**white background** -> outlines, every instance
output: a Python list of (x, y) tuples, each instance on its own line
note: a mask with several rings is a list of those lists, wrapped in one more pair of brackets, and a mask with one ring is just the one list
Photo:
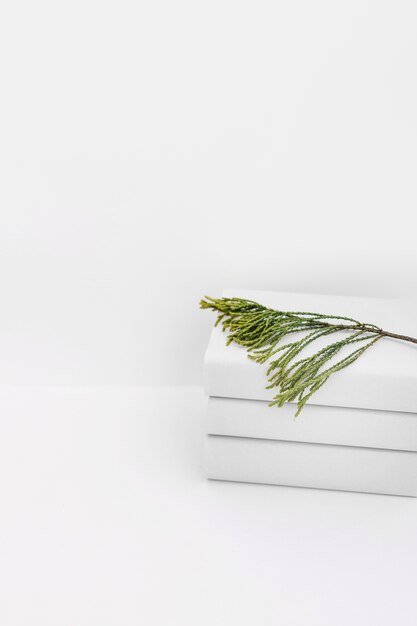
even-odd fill
[(286, 2), (104, 1), (34, 2), (2, 0), (0, 18), (1, 108), (0, 123), (0, 384), (193, 384), (201, 382), (201, 358), (213, 317), (197, 309), (198, 298), (207, 293), (217, 295), (224, 286), (373, 296), (412, 295), (416, 277), (415, 219), (417, 154), (416, 10), (414, 1)]
[(196, 307), (202, 294), (218, 295), (225, 286), (352, 295), (415, 297), (417, 254), (415, 221), (417, 154), (417, 9), (414, 1), (174, 1), (74, 0), (70, 2), (2, 0), (0, 8), (0, 626), (278, 626), (369, 626), (416, 625), (417, 500), (411, 499), (204, 481), (200, 467), (205, 399), (200, 387), (203, 353), (214, 317)]

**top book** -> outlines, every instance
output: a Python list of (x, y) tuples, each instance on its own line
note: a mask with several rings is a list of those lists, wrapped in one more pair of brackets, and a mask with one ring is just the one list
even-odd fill
[[(334, 374), (310, 399), (308, 404), (409, 412), (417, 413), (417, 344), (395, 339), (383, 337), (357, 360), (346, 368)], [(224, 297), (237, 297), (255, 301), (267, 307), (283, 311), (304, 311), (349, 317), (364, 323), (374, 324), (390, 332), (417, 337), (417, 302), (404, 300), (349, 297), (228, 289), (223, 292)], [(211, 396), (271, 401), (279, 389), (266, 389), (268, 364), (261, 365), (248, 358), (246, 348), (233, 343), (226, 346), (227, 331), (223, 333), (220, 325), (213, 329), (205, 355), (204, 370), (205, 390)], [(311, 349), (314, 353), (330, 341), (324, 338), (314, 343)], [(284, 339), (282, 345), (291, 340)]]

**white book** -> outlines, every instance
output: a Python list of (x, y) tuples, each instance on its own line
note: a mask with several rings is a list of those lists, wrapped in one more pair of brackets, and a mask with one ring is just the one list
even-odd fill
[[(383, 338), (370, 348), (356, 361), (345, 369), (333, 375), (309, 400), (309, 404), (417, 413), (417, 345), (395, 339)], [(288, 311), (306, 311), (351, 317), (365, 323), (373, 323), (388, 331), (417, 337), (417, 301), (410, 301), (330, 296), (228, 289), (223, 292), (224, 296), (245, 298), (253, 300), (272, 308)], [(213, 329), (205, 357), (204, 375), (206, 393), (212, 396), (270, 401), (277, 391), (265, 389), (267, 382), (266, 371), (268, 366), (259, 364), (248, 358), (245, 348), (235, 344), (226, 346), (226, 335), (219, 326)], [(323, 338), (308, 348), (316, 351), (329, 341)]]
[(417, 452), (305, 443), (207, 435), (205, 443), (205, 472), (207, 477), (211, 479), (337, 490), (364, 492), (406, 496), (417, 496)]
[(294, 404), (285, 404), (282, 408), (270, 407), (264, 401), (209, 397), (205, 425), (208, 434), (266, 439), (332, 444), (352, 446), (382, 448), (400, 450), (417, 451), (417, 414), (413, 413), (369, 410), (315, 405), (306, 405), (298, 417), (294, 418), (296, 408)]

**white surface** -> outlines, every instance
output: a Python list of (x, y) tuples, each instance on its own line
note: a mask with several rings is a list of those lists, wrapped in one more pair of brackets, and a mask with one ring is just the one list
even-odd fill
[(417, 543), (417, 503), (416, 499), (205, 481), (200, 470), (203, 415), (207, 404), (200, 388), (139, 390), (125, 389), (31, 390), (0, 390), (0, 623), (9, 626), (196, 626), (311, 625), (324, 626), (415, 625), (417, 620), (416, 583)]
[(196, 306), (203, 294), (218, 295), (224, 286), (352, 295), (415, 296), (417, 280), (416, 212), (417, 200), (417, 83), (415, 77), (417, 4), (412, 0), (296, 0), (213, 0), (207, 3), (188, 0), (74, 0), (65, 3), (48, 0), (2, 0), (0, 18), (0, 288), (0, 384), (201, 384), (201, 358), (211, 327), (211, 317)]
[(210, 397), (208, 401), (208, 407), (206, 419), (206, 432), (209, 434), (320, 443), (417, 451), (417, 415), (409, 413), (340, 408), (314, 405), (306, 405), (299, 417), (295, 418), (296, 405), (287, 403), (282, 407), (268, 407), (268, 402)]
[[(417, 258), (415, 227), (417, 149), (416, 4), (411, 1), (241, 1), (77, 0), (70, 2), (4, 0), (0, 10), (0, 294), (0, 385), (201, 383), (202, 357), (213, 319), (195, 306), (203, 293), (218, 295), (224, 285), (293, 291), (386, 296), (415, 294)], [(60, 393), (0, 390), (0, 626), (263, 625), (416, 626), (417, 505), (410, 500), (205, 482), (199, 472), (203, 396), (201, 391), (79, 391)]]
[(417, 452), (296, 442), (211, 435), (207, 435), (205, 446), (205, 472), (208, 478), (222, 480), (269, 484), (283, 486), (329, 489), (401, 496), (417, 496)]
[[(365, 352), (360, 358), (345, 369), (334, 374), (309, 400), (310, 404), (412, 412), (417, 414), (417, 344), (384, 337)], [(417, 302), (396, 300), (272, 292), (234, 289), (225, 289), (223, 295), (227, 297), (241, 297), (256, 301), (269, 307), (285, 311), (306, 311), (350, 317), (364, 323), (372, 323), (388, 331), (417, 337)], [(277, 392), (273, 389), (266, 389), (268, 363), (261, 365), (248, 358), (246, 349), (236, 344), (226, 345), (227, 334), (218, 326), (213, 329), (205, 355), (204, 368), (205, 388), (208, 395), (226, 397), (265, 400), (271, 400)], [(319, 340), (306, 349), (305, 354), (313, 353), (336, 339), (327, 337)], [(339, 354), (337, 360), (349, 354), (348, 350)]]

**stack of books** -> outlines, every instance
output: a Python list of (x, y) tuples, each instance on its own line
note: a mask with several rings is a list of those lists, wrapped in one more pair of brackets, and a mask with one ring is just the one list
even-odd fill
[[(417, 496), (417, 344), (384, 337), (365, 352), (357, 361), (333, 375), (310, 399), (296, 419), (296, 404), (288, 403), (281, 408), (268, 406), (278, 389), (266, 389), (268, 364), (261, 365), (248, 358), (246, 349), (234, 343), (226, 345), (227, 334), (218, 326), (213, 329), (205, 356), (204, 370), (205, 388), (209, 398), (206, 418), (205, 475), (212, 479), (411, 496)], [(365, 323), (372, 323), (391, 332), (417, 337), (417, 304), (411, 301), (391, 300), (237, 290), (225, 290), (222, 296), (244, 298), (281, 311), (305, 311), (350, 317)]]

